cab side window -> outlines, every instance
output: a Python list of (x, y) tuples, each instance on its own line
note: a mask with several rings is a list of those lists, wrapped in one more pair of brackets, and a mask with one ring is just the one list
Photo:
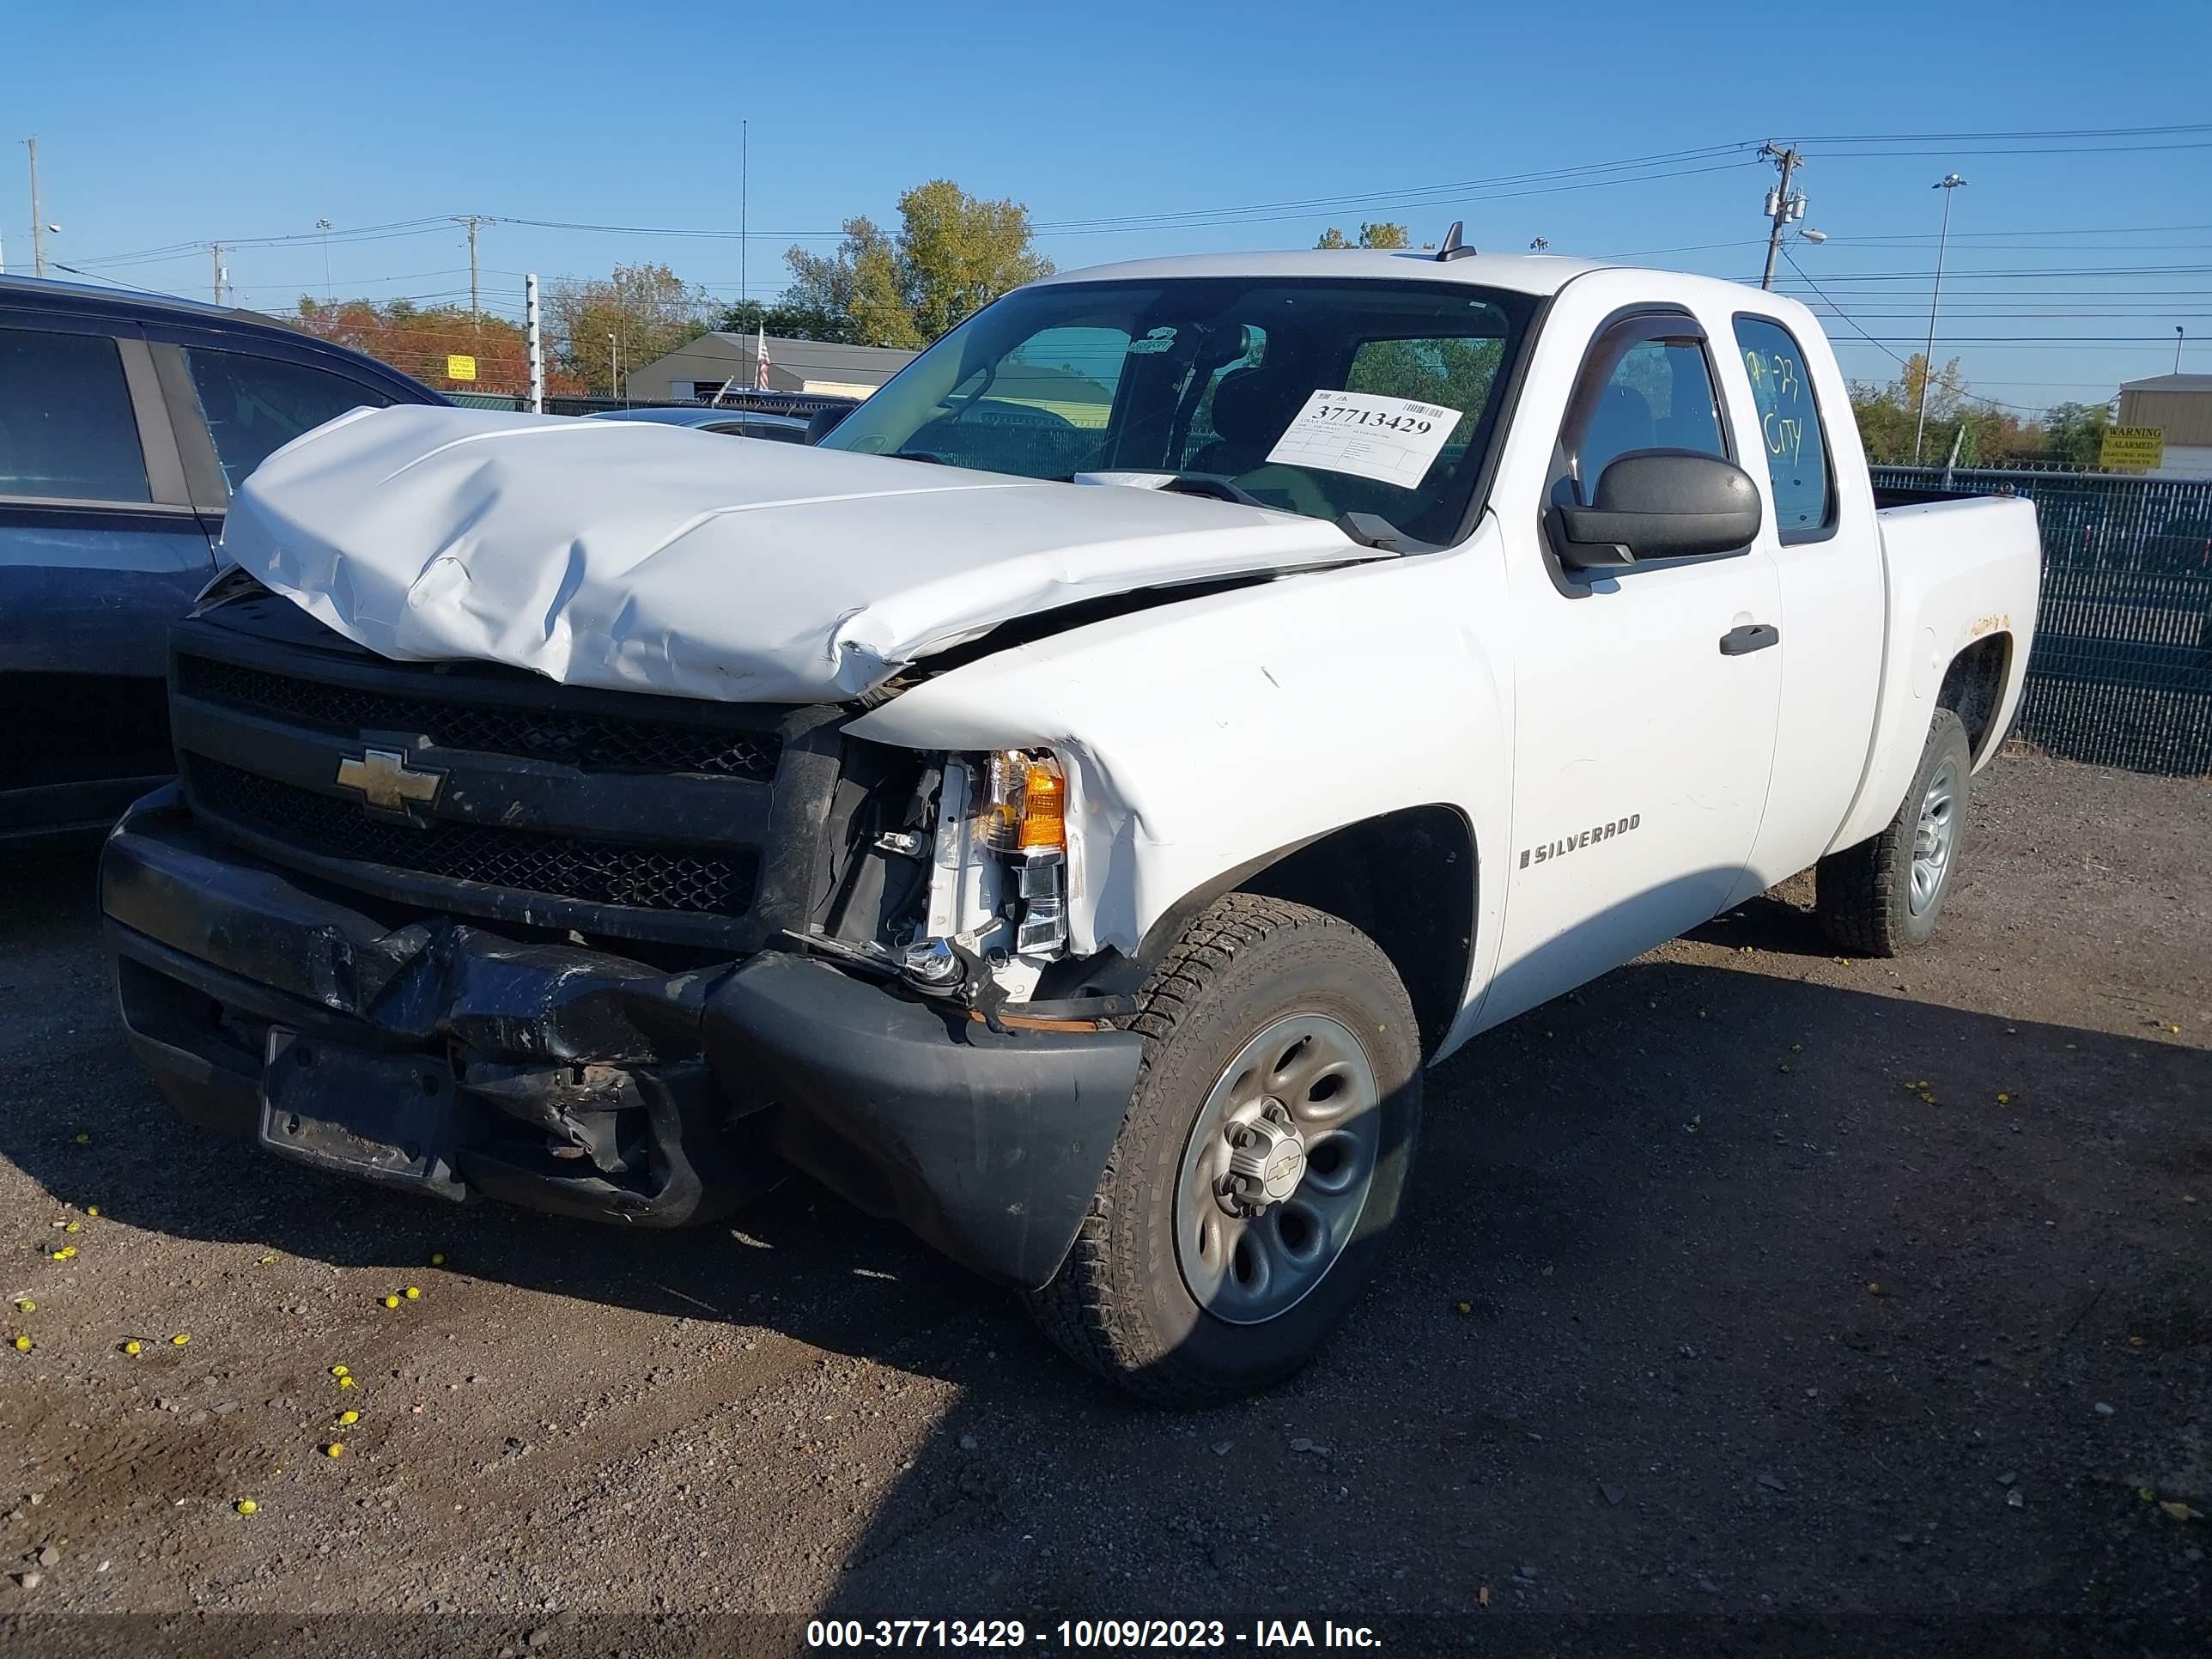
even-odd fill
[(1778, 540), (1784, 544), (1820, 538), (1832, 528), (1833, 500), (1829, 459), (1814, 393), (1804, 373), (1804, 358), (1794, 338), (1777, 323), (1760, 318), (1742, 315), (1735, 319), (1735, 333), (1749, 381), (1769, 473)]
[(1607, 331), (1594, 346), (1565, 434), (1566, 458), (1582, 505), (1589, 505), (1605, 467), (1625, 453), (1653, 448), (1685, 449), (1726, 459), (1728, 453), (1713, 378), (1702, 337), (1687, 317), (1635, 318)]

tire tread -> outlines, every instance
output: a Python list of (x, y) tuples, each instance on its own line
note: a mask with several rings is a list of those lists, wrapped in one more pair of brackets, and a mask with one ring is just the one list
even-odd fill
[[(1832, 942), (1853, 954), (1878, 958), (1893, 958), (1916, 944), (1904, 927), (1904, 890), (1909, 884), (1912, 845), (1920, 801), (1937, 753), (1954, 740), (1963, 750), (1967, 748), (1964, 725), (1954, 710), (1938, 708), (1906, 794), (1889, 823), (1875, 836), (1821, 858), (1815, 869), (1815, 901), (1817, 917)], [(1959, 807), (1963, 813), (1970, 785), (1970, 773), (1961, 772)]]
[[(1158, 1405), (1186, 1407), (1218, 1402), (1219, 1389), (1206, 1375), (1177, 1365), (1174, 1352), (1158, 1352), (1135, 1310), (1143, 1291), (1135, 1272), (1110, 1241), (1116, 1218), (1111, 1200), (1124, 1148), (1118, 1139), (1066, 1263), (1048, 1285), (1024, 1295), (1032, 1316), (1048, 1339), (1088, 1371)], [(1349, 924), (1310, 907), (1258, 895), (1233, 893), (1216, 901), (1192, 924), (1139, 989), (1143, 1006), (1127, 1023), (1146, 1038), (1133, 1097), (1139, 1097), (1159, 1052), (1174, 1035), (1185, 1012), (1244, 951), (1280, 931), (1331, 929), (1358, 936)]]

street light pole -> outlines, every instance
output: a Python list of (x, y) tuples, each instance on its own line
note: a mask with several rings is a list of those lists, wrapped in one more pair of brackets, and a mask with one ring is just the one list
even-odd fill
[(1948, 222), (1953, 191), (1967, 182), (1956, 172), (1948, 173), (1932, 187), (1943, 191), (1943, 208), (1937, 264), (1931, 296), (1930, 316), (1923, 365), (1923, 380), (1918, 400), (1913, 463), (1916, 466), (1921, 464), (1929, 383), (1933, 374), (1933, 349), (1936, 329), (1942, 277), (1948, 240)]
[(2176, 325), (2175, 329), (2177, 339), (2173, 372), (2178, 375), (2180, 372), (2183, 347), (2185, 336), (2183, 325)]
[(326, 218), (319, 217), (315, 226), (321, 234), (325, 267), (325, 305), (332, 304), (334, 301), (331, 272), (329, 234), (334, 228), (332, 222)]

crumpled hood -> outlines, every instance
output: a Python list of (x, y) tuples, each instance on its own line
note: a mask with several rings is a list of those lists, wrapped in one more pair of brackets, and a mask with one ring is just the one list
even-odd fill
[(1018, 616), (1138, 588), (1375, 557), (1328, 524), (1286, 514), (1132, 487), (1062, 484), (652, 425), (417, 406), (356, 410), (280, 448), (242, 483), (222, 537), (225, 556), (344, 636), (396, 660), (484, 660), (529, 669), (565, 684), (744, 702), (849, 698), (886, 679), (905, 664)]

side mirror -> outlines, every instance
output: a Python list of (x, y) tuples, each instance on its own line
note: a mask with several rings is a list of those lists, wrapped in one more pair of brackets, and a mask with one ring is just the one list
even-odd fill
[(817, 445), (852, 412), (853, 405), (832, 405), (817, 410), (808, 418), (804, 441), (809, 446)]
[(1611, 461), (1599, 478), (1592, 507), (1561, 506), (1554, 509), (1560, 562), (1575, 568), (1620, 568), (1642, 561), (1717, 554), (1747, 547), (1756, 537), (1762, 524), (1762, 506), (1753, 482), (1741, 469), (1718, 457), (1687, 450), (1651, 449), (1630, 452)]

